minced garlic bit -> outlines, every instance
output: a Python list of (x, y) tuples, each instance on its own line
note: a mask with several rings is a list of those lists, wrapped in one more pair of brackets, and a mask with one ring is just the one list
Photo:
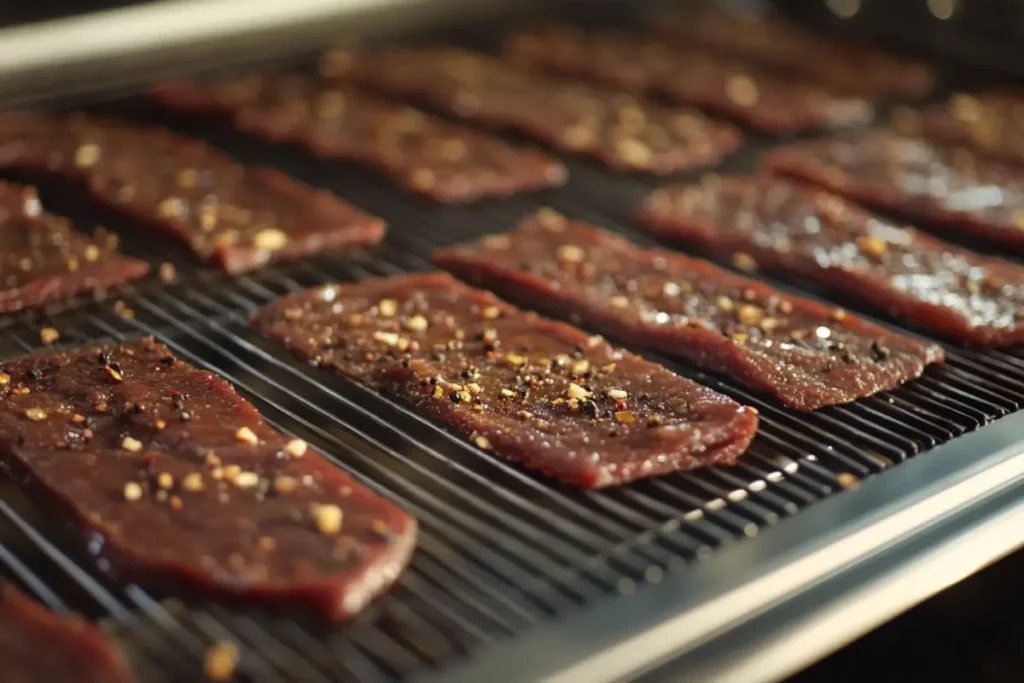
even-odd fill
[(491, 444), (488, 438), (482, 435), (477, 435), (473, 440), (474, 444), (478, 447), (482, 449), (486, 450), (491, 448)]
[(237, 648), (232, 642), (221, 641), (208, 648), (204, 658), (204, 673), (208, 680), (215, 681), (225, 681), (231, 678), (234, 674), (239, 662), (239, 653)]
[(288, 234), (279, 229), (275, 228), (265, 228), (257, 233), (253, 239), (253, 245), (258, 249), (270, 251), (276, 251), (285, 247), (288, 242)]
[(880, 258), (887, 251), (887, 244), (884, 239), (876, 235), (870, 235), (857, 238), (857, 244), (861, 251), (867, 255), (874, 258)]
[(627, 410), (623, 411), (617, 411), (614, 415), (616, 420), (622, 423), (627, 424), (631, 424), (635, 423), (635, 415), (630, 411)]
[(285, 475), (280, 475), (275, 478), (274, 483), (274, 490), (279, 493), (283, 494), (290, 493), (296, 490), (298, 486), (298, 480), (293, 477)]
[(336, 534), (341, 530), (343, 519), (343, 512), (337, 505), (331, 504), (319, 504), (312, 507), (312, 514), (314, 522), (318, 531), (325, 535), (332, 535)]
[(258, 485), (260, 480), (259, 475), (254, 472), (244, 471), (235, 476), (232, 482), (236, 487), (244, 489), (254, 487)]
[(259, 440), (255, 433), (248, 427), (242, 427), (237, 430), (235, 435), (237, 440), (252, 445), (258, 445)]
[(10, 376), (6, 373), (0, 372), (0, 386), (6, 385), (10, 383)]
[(188, 474), (182, 479), (181, 486), (185, 491), (194, 492), (202, 490), (204, 486), (202, 476), (201, 474), (194, 472)]
[(162, 489), (168, 490), (172, 488), (174, 484), (174, 479), (171, 473), (163, 472), (158, 475), (157, 482), (158, 486)]
[(294, 458), (301, 458), (306, 452), (308, 445), (303, 439), (292, 439), (285, 445), (284, 450), (287, 454)]
[(123, 373), (117, 368), (111, 365), (107, 364), (103, 368), (109, 377), (116, 382), (120, 383), (124, 380)]
[(628, 394), (626, 391), (619, 389), (611, 389), (607, 391), (608, 396), (614, 399), (621, 400), (627, 398)]
[(380, 317), (392, 317), (397, 313), (398, 303), (395, 299), (384, 299), (379, 302), (377, 307)]
[(744, 74), (736, 74), (729, 77), (726, 83), (726, 95), (731, 101), (740, 106), (747, 107), (755, 105), (758, 101), (760, 97), (756, 83), (748, 76)]
[(626, 297), (621, 295), (617, 295), (609, 298), (609, 304), (614, 308), (624, 308), (628, 307), (629, 303), (629, 299)]
[(124, 485), (123, 492), (125, 500), (131, 502), (139, 500), (143, 495), (143, 489), (141, 485), (136, 482), (128, 482)]
[(75, 156), (75, 165), (81, 168), (87, 168), (96, 164), (101, 155), (101, 149), (96, 143), (87, 143), (81, 145), (76, 149)]
[(758, 265), (755, 259), (750, 255), (744, 252), (737, 252), (733, 254), (732, 261), (733, 266), (742, 271), (747, 272), (753, 272), (758, 269)]
[(40, 330), (40, 341), (44, 344), (50, 344), (56, 341), (60, 338), (60, 334), (58, 330), (52, 327), (45, 327)]
[(130, 436), (124, 438), (121, 443), (122, 448), (131, 452), (139, 452), (143, 447), (142, 442)]
[(585, 260), (586, 255), (583, 249), (575, 245), (567, 244), (559, 247), (557, 251), (557, 258), (561, 261), (571, 263), (579, 263)]
[(427, 319), (422, 315), (417, 314), (406, 321), (403, 327), (410, 331), (419, 332), (423, 332), (427, 330), (429, 326)]
[(590, 366), (589, 361), (585, 360), (580, 360), (573, 365), (572, 369), (572, 373), (576, 375), (581, 375), (585, 373), (589, 370)]
[(392, 332), (376, 331), (373, 335), (374, 340), (392, 346), (396, 346), (399, 342), (400, 336), (396, 333)]
[(489, 320), (494, 319), (500, 316), (500, 309), (496, 306), (490, 306), (482, 310), (482, 318)]
[(587, 398), (591, 396), (591, 393), (581, 386), (575, 383), (569, 383), (567, 391), (568, 395), (571, 399), (576, 399), (578, 400)]
[(39, 408), (30, 408), (25, 410), (25, 415), (29, 420), (37, 422), (45, 420), (48, 416), (47, 411)]
[(845, 490), (852, 490), (858, 488), (860, 481), (854, 474), (846, 472), (836, 474), (837, 483)]

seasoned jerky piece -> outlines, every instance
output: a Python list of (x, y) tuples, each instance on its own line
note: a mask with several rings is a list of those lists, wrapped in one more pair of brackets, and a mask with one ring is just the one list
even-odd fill
[(97, 201), (184, 241), (202, 259), (214, 262), (230, 273), (240, 273), (276, 261), (380, 241), (384, 233), (384, 223), (327, 192), (308, 187), (273, 169), (241, 166), (207, 144), (156, 128), (81, 115), (61, 116), (9, 114), (0, 117), (0, 167), (35, 169), (86, 184)]
[(470, 289), (443, 273), (409, 275), (355, 284), (322, 287), (281, 298), (257, 313), (253, 321), (264, 333), (285, 343), (299, 356), (405, 399), (484, 449), (582, 488), (596, 488), (675, 471), (733, 463), (747, 446), (756, 428), (756, 413), (711, 390), (569, 326), (517, 310), (489, 293)]
[(0, 578), (0, 681), (7, 683), (54, 683), (61, 681), (80, 683), (128, 683), (133, 680), (121, 655), (115, 650), (98, 629), (78, 618), (54, 614), (18, 591)]
[(940, 143), (966, 146), (993, 158), (1024, 165), (1024, 94), (1018, 91), (1002, 90), (990, 90), (974, 94), (958, 93), (951, 96), (945, 104), (933, 105), (919, 112), (903, 106), (894, 112), (893, 127), (903, 134), (922, 136)]
[(98, 228), (90, 236), (74, 232), (69, 220), (44, 212), (35, 188), (0, 182), (0, 314), (72, 297), (81, 292), (103, 289), (145, 275), (150, 268), (146, 262), (124, 256), (117, 249), (118, 240), (115, 235)]
[(668, 107), (640, 101), (630, 95), (554, 79), (518, 69), (501, 60), (454, 47), (419, 47), (353, 53), (344, 49), (327, 54), (323, 61), (323, 72), (328, 78), (354, 81), (393, 95), (417, 99), (458, 118), (519, 131), (557, 148), (588, 155), (616, 170), (664, 174), (715, 164), (737, 148), (741, 139), (735, 127), (712, 121), (694, 109)]
[(513, 62), (565, 75), (590, 79), (637, 94), (655, 93), (683, 103), (699, 106), (736, 119), (765, 132), (781, 134), (822, 127), (835, 127), (869, 121), (873, 112), (872, 104), (862, 98), (837, 96), (814, 84), (782, 78), (776, 73), (745, 60), (724, 58), (712, 52), (692, 49), (679, 49), (655, 38), (613, 31), (587, 32), (567, 26), (554, 26), (514, 34), (506, 43), (506, 54)]
[(761, 268), (798, 274), (832, 291), (855, 295), (891, 314), (973, 345), (998, 346), (1024, 342), (1024, 268), (998, 259), (980, 256), (910, 228), (896, 225), (830, 193), (777, 178), (707, 176), (700, 184), (671, 186), (654, 191), (641, 210), (640, 219), (658, 236), (688, 242), (731, 257), (740, 268)]
[(490, 236), (474, 244), (434, 252), (434, 261), (471, 281), (578, 318), (624, 340), (686, 358), (696, 364), (729, 375), (802, 411), (847, 402), (898, 386), (919, 376), (927, 364), (943, 359), (942, 348), (887, 331), (839, 310), (783, 293), (757, 281), (730, 273), (709, 263), (662, 250), (643, 250), (619, 237), (547, 210), (527, 219), (507, 235)]
[(269, 141), (297, 143), (320, 158), (356, 161), (381, 171), (407, 189), (445, 203), (468, 201), (487, 196), (499, 196), (564, 184), (568, 175), (563, 163), (535, 150), (517, 148), (495, 137), (431, 116), (411, 107), (396, 104), (347, 86), (332, 86), (304, 76), (284, 74), (252, 77), (211, 85), (186, 82), (167, 82), (158, 86), (152, 94), (161, 104), (176, 110), (229, 116), (235, 129)]
[(883, 130), (870, 130), (828, 139), (810, 140), (774, 149), (765, 155), (764, 164), (771, 171), (810, 181), (870, 206), (895, 212), (924, 224), (931, 223), (960, 238), (979, 238), (992, 243), (1020, 249), (1024, 244), (1024, 169), (980, 159), (967, 149), (940, 147), (921, 139), (905, 137)]
[(685, 10), (661, 18), (654, 26), (656, 31), (674, 40), (707, 47), (729, 55), (737, 55), (814, 80), (833, 91), (872, 97), (882, 96), (923, 97), (934, 88), (937, 78), (935, 70), (924, 62), (887, 53), (869, 44), (838, 36), (819, 34), (776, 15), (735, 14), (705, 7)]
[(341, 619), (353, 615), (394, 581), (412, 553), (417, 523), (408, 514), (356, 482), (299, 440), (292, 440), (269, 427), (256, 410), (220, 377), (177, 360), (166, 347), (146, 338), (139, 342), (76, 351), (33, 355), (0, 364), (0, 465), (41, 497), (68, 511), (84, 530), (100, 567), (119, 581), (149, 582), (167, 589), (306, 610), (326, 619)]

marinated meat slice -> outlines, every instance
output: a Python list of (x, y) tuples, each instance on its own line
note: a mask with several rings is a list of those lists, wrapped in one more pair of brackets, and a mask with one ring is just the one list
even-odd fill
[(797, 274), (833, 292), (852, 294), (893, 315), (972, 345), (995, 346), (1024, 343), (1024, 268), (998, 259), (980, 256), (909, 228), (892, 223), (830, 193), (777, 178), (708, 176), (698, 184), (671, 186), (653, 192), (641, 210), (640, 219), (657, 235), (674, 240), (681, 240), (733, 258), (734, 263), (746, 269), (764, 269)]
[(764, 132), (782, 134), (810, 129), (864, 123), (872, 118), (873, 106), (862, 98), (837, 96), (814, 84), (785, 78), (754, 63), (692, 48), (679, 49), (655, 38), (615, 31), (587, 32), (567, 26), (554, 26), (514, 34), (506, 43), (506, 56), (515, 63), (564, 75), (593, 80), (640, 95), (652, 93), (670, 98), (677, 102), (699, 106), (736, 119)]
[(906, 107), (899, 108), (894, 112), (893, 127), (903, 134), (917, 135), (942, 143), (969, 147), (989, 157), (1024, 165), (1024, 94), (1018, 91), (1002, 90), (990, 90), (974, 94), (958, 93), (951, 96), (946, 103), (931, 106), (919, 112)]
[(488, 293), (470, 289), (443, 273), (418, 274), (354, 284), (327, 286), (283, 297), (257, 313), (253, 322), (266, 334), (285, 343), (300, 357), (407, 400), (421, 411), (447, 425), (480, 448), (576, 486), (591, 489), (696, 467), (733, 464), (752, 438), (757, 424), (756, 412), (687, 379), (571, 327), (517, 310)]
[(637, 100), (631, 95), (555, 79), (518, 69), (496, 58), (453, 47), (415, 47), (363, 52), (339, 50), (327, 54), (322, 61), (323, 75), (332, 80), (353, 81), (392, 95), (417, 99), (460, 119), (516, 130), (556, 148), (585, 154), (616, 170), (664, 174), (716, 164), (740, 145), (740, 135), (733, 126), (712, 121), (694, 109), (658, 105)]
[(207, 144), (162, 129), (81, 115), (59, 116), (11, 114), (0, 116), (0, 167), (37, 170), (85, 184), (97, 201), (184, 242), (203, 260), (215, 262), (228, 273), (240, 273), (270, 263), (352, 246), (377, 243), (384, 235), (384, 223), (327, 192), (306, 186), (271, 168), (243, 167)]
[(232, 386), (215, 374), (193, 368), (150, 339), (108, 347), (33, 355), (0, 363), (0, 465), (36, 495), (67, 511), (81, 526), (99, 566), (119, 581), (143, 582), (171, 590), (303, 610), (327, 619), (344, 619), (356, 613), (394, 581), (410, 557), (416, 536), (416, 521), (404, 511), (360, 485), (300, 440), (289, 439), (266, 424), (253, 405), (239, 397)]
[(487, 196), (500, 196), (564, 184), (568, 175), (563, 163), (535, 150), (514, 147), (495, 137), (429, 115), (417, 109), (396, 104), (347, 86), (333, 86), (303, 76), (285, 74), (245, 78), (216, 84), (165, 82), (154, 90), (153, 97), (173, 110), (227, 116), (237, 130), (268, 141), (296, 143), (321, 158), (356, 161), (382, 172), (405, 188), (444, 203), (464, 202)]
[(772, 395), (788, 406), (805, 411), (850, 401), (896, 387), (921, 375), (926, 365), (943, 359), (942, 348), (896, 334), (836, 309), (782, 293), (762, 283), (726, 271), (707, 262), (660, 250), (643, 250), (621, 238), (580, 222), (570, 221), (549, 210), (526, 219), (509, 234), (486, 237), (477, 243), (435, 252), (435, 262), (474, 282), (524, 301), (539, 302), (548, 309), (573, 316), (630, 343), (655, 348), (725, 374)]
[(967, 149), (940, 147), (921, 139), (904, 137), (883, 130), (870, 130), (828, 139), (810, 140), (774, 149), (764, 156), (764, 165), (773, 172), (810, 181), (869, 206), (895, 212), (926, 227), (930, 223), (956, 237), (978, 239), (1019, 250), (1024, 244), (1024, 169), (980, 159)]
[(97, 628), (78, 618), (54, 614), (18, 591), (0, 578), (0, 681), (7, 683), (54, 683), (58, 681), (74, 681), (78, 683), (130, 683), (133, 679), (123, 659)]
[(706, 47), (730, 55), (737, 55), (817, 81), (833, 91), (870, 97), (889, 96), (918, 98), (927, 94), (935, 87), (937, 76), (935, 70), (924, 62), (887, 53), (869, 44), (837, 36), (818, 34), (774, 14), (730, 13), (704, 7), (684, 10), (661, 18), (653, 27), (656, 31), (673, 40)]
[(103, 289), (145, 275), (150, 268), (146, 262), (125, 256), (119, 252), (117, 236), (97, 227), (91, 236), (75, 232), (68, 220), (43, 211), (35, 188), (0, 182), (0, 314), (73, 297), (78, 293)]

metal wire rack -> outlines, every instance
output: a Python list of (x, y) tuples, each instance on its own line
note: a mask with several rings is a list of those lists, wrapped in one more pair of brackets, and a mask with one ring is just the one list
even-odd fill
[[(421, 521), (421, 538), (414, 561), (397, 586), (351, 623), (332, 627), (291, 615), (191, 601), (107, 582), (84, 557), (80, 539), (7, 482), (0, 485), (0, 570), (55, 610), (80, 612), (97, 621), (124, 647), (141, 681), (196, 681), (206, 646), (227, 638), (241, 645), (240, 681), (410, 681), (445, 671), (456, 662), (483, 656), (493, 647), (603, 601), (621, 599), (714, 558), (719, 549), (755, 536), (795, 514), (814, 515), (813, 503), (842, 492), (843, 483), (864, 479), (1017, 410), (1024, 401), (1024, 350), (978, 352), (947, 346), (948, 362), (896, 391), (808, 415), (792, 412), (735, 383), (656, 354), (647, 354), (669, 367), (758, 408), (763, 418), (757, 439), (737, 467), (672, 475), (600, 492), (578, 492), (484, 454), (393, 400), (304, 364), (251, 330), (247, 314), (282, 294), (325, 282), (355, 280), (428, 268), (432, 248), (507, 229), (526, 212), (545, 205), (645, 242), (629, 223), (630, 212), (654, 183), (646, 179), (625, 179), (572, 160), (570, 185), (562, 189), (457, 208), (443, 208), (399, 194), (376, 176), (349, 165), (315, 161), (289, 148), (254, 143), (217, 124), (167, 118), (134, 101), (106, 106), (123, 116), (158, 122), (210, 139), (244, 161), (272, 164), (311, 183), (328, 188), (390, 222), (387, 243), (371, 250), (314, 258), (233, 278), (199, 267), (181, 250), (136, 234), (132, 225), (96, 211), (70, 188), (42, 179), (44, 204), (85, 224), (99, 220), (118, 228), (127, 251), (155, 262), (172, 261), (179, 275), (177, 284), (164, 284), (153, 278), (112, 292), (106, 300), (76, 302), (0, 322), (0, 359), (38, 350), (40, 328), (51, 325), (62, 333), (59, 344), (74, 347), (153, 334), (187, 361), (222, 374), (278, 428), (307, 440), (347, 471), (407, 509)], [(724, 168), (749, 171), (766, 141), (757, 139)], [(131, 314), (114, 311), (113, 300), (120, 300)]]

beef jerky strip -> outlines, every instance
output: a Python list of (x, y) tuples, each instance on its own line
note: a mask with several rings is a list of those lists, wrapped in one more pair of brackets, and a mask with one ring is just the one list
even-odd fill
[(273, 262), (380, 241), (384, 233), (384, 223), (327, 192), (308, 187), (273, 169), (241, 166), (207, 144), (157, 128), (80, 115), (58, 116), (11, 114), (0, 117), (0, 167), (33, 169), (86, 184), (97, 201), (185, 242), (202, 260), (215, 262), (227, 272), (240, 273)]
[(941, 348), (890, 332), (836, 309), (783, 293), (757, 281), (730, 273), (709, 263), (662, 250), (644, 250), (612, 234), (546, 210), (525, 220), (509, 234), (488, 237), (476, 243), (436, 252), (433, 260), (468, 280), (578, 318), (626, 341), (680, 356), (700, 366), (730, 375), (796, 409), (805, 411), (847, 402), (898, 386), (921, 375), (925, 366), (944, 358)]
[(229, 116), (235, 129), (268, 141), (296, 143), (321, 158), (356, 161), (382, 172), (407, 189), (445, 203), (465, 202), (488, 196), (504, 196), (565, 183), (568, 174), (562, 163), (539, 151), (514, 147), (496, 138), (346, 86), (332, 86), (300, 75), (256, 76), (212, 85), (180, 81), (162, 83), (153, 92), (153, 98), (173, 110)]
[(7, 683), (54, 683), (58, 681), (73, 681), (77, 683), (130, 683), (133, 679), (121, 655), (115, 650), (98, 629), (79, 618), (54, 614), (18, 591), (0, 578), (0, 681)]
[(751, 271), (759, 267), (799, 275), (839, 294), (852, 294), (889, 313), (972, 345), (995, 346), (1024, 343), (1024, 268), (1001, 260), (980, 256), (910, 228), (896, 225), (828, 192), (777, 178), (708, 176), (698, 184), (667, 187), (652, 193), (641, 210), (641, 220), (657, 235), (674, 240), (681, 240), (730, 257), (737, 266)]
[(960, 145), (974, 149), (985, 156), (1024, 165), (1024, 92), (1006, 90), (991, 90), (974, 94), (958, 93), (951, 96), (946, 103), (931, 106), (919, 112), (903, 106), (894, 111), (893, 127), (903, 134), (918, 135), (943, 144)]
[(515, 130), (560, 149), (585, 154), (618, 171), (645, 171), (659, 175), (716, 164), (740, 145), (739, 131), (727, 124), (715, 122), (691, 108), (669, 107), (639, 101), (631, 95), (553, 79), (522, 70), (498, 59), (453, 47), (423, 47), (363, 52), (340, 50), (327, 54), (321, 64), (327, 78), (354, 81), (389, 94), (419, 100), (461, 119)]
[(926, 227), (930, 223), (958, 238), (976, 238), (1020, 251), (1024, 244), (1024, 169), (981, 159), (967, 149), (940, 147), (921, 139), (906, 137), (882, 130), (869, 130), (828, 139), (810, 140), (774, 149), (764, 156), (764, 165), (773, 172), (813, 182), (872, 207), (895, 212)]
[(713, 9), (684, 10), (662, 18), (654, 26), (655, 31), (673, 40), (706, 47), (728, 55), (740, 56), (820, 83), (834, 92), (873, 97), (887, 96), (920, 98), (932, 91), (937, 81), (937, 72), (925, 62), (887, 53), (869, 44), (842, 37), (818, 34), (776, 15), (735, 14)]
[(702, 466), (733, 464), (750, 442), (757, 425), (756, 413), (711, 390), (569, 326), (517, 310), (487, 292), (470, 289), (443, 273), (410, 275), (355, 284), (322, 287), (281, 298), (256, 314), (255, 323), (264, 333), (285, 343), (300, 357), (406, 399), (423, 412), (447, 425), (482, 449), (577, 486), (590, 489)]
[(35, 188), (0, 182), (0, 314), (72, 297), (81, 292), (103, 289), (145, 275), (150, 268), (146, 262), (125, 256), (117, 250), (118, 237), (98, 227), (90, 236), (75, 231), (67, 219), (44, 212)]
[(253, 405), (242, 399), (224, 379), (176, 359), (166, 347), (146, 339), (114, 346), (28, 356), (0, 364), (0, 465), (28, 488), (68, 511), (83, 529), (99, 565), (119, 581), (136, 581), (176, 591), (304, 610), (328, 620), (352, 616), (394, 581), (412, 553), (417, 530), (414, 518), (350, 478), (300, 440), (290, 439), (267, 425)]
[(731, 117), (764, 132), (781, 134), (867, 122), (872, 116), (873, 106), (863, 98), (836, 96), (814, 84), (781, 78), (777, 74), (744, 60), (724, 58), (711, 52), (689, 49), (676, 49), (657, 39), (613, 31), (586, 32), (567, 26), (554, 26), (514, 34), (506, 43), (506, 55), (512, 62), (560, 74), (593, 80), (640, 95), (652, 93), (697, 106)]

